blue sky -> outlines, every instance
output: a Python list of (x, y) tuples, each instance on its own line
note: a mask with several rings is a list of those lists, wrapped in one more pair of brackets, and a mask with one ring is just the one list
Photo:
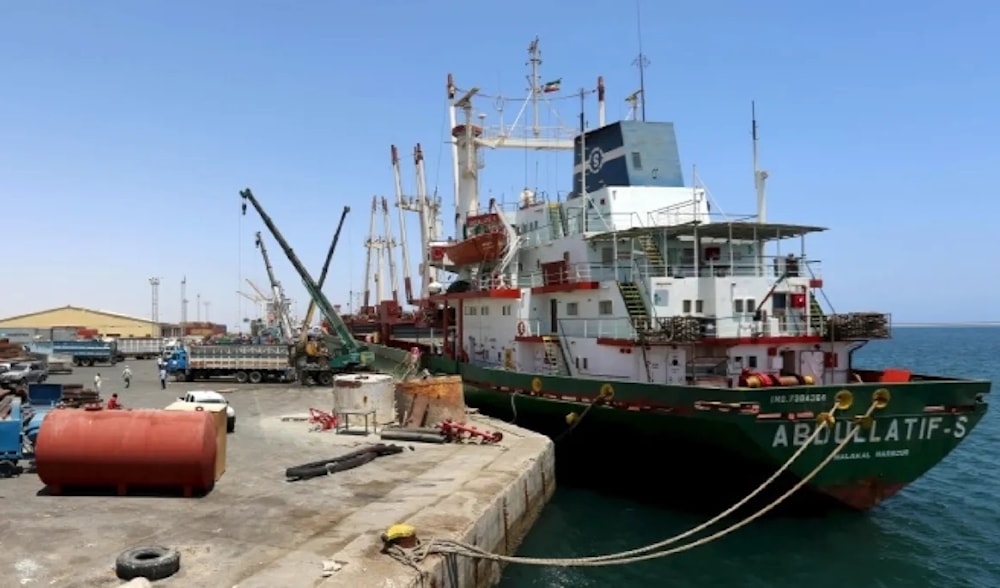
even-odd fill
[[(535, 35), (541, 36), (544, 79), (562, 78), (564, 91), (594, 86), (597, 75), (606, 76), (609, 119), (626, 115), (625, 96), (638, 88), (635, 5), (584, 0), (546, 3), (512, 0), (503, 3), (413, 2), (144, 1), (58, 2), (0, 3), (0, 200), (10, 266), (0, 299), (2, 317), (69, 303), (149, 316), (149, 276), (160, 276), (160, 319), (179, 320), (181, 276), (187, 275), (191, 320), (197, 292), (211, 302), (210, 319), (233, 325), (253, 310), (235, 294), (246, 277), (264, 285), (264, 270), (252, 236), (262, 225), (254, 214), (240, 218), (238, 190), (250, 186), (307, 265), (318, 270), (343, 205), (352, 205), (326, 294), (336, 303), (363, 287), (364, 247), (371, 195), (394, 196), (388, 145), (396, 143), (404, 155), (404, 181), (413, 193), (409, 155), (415, 142), (424, 144), (429, 187), (444, 196), (446, 222), (452, 200), (445, 122), (445, 75), (453, 71), (461, 88), (477, 85), (488, 93), (524, 96), (526, 46)], [(748, 105), (756, 99), (764, 167), (769, 170), (769, 220), (824, 225), (832, 230), (811, 241), (811, 257), (822, 259), (827, 292), (838, 310), (884, 310), (900, 321), (999, 320), (994, 294), (1000, 286), (995, 171), (1000, 169), (1000, 76), (996, 67), (1000, 5), (984, 2), (914, 3), (895, 0), (836, 2), (703, 0), (696, 2), (643, 2), (643, 44), (651, 65), (647, 71), (648, 119), (675, 121), (685, 170), (694, 164), (719, 205), (729, 213), (753, 212)], [(569, 155), (543, 156), (527, 173), (523, 153), (490, 156), (481, 191), (511, 197), (528, 183), (552, 193), (570, 186)], [(303, 309), (307, 298), (284, 255), (270, 246), (278, 275)], [(577, 102), (564, 99), (558, 110), (567, 121), (578, 115)], [(415, 252), (416, 217), (408, 226)]]

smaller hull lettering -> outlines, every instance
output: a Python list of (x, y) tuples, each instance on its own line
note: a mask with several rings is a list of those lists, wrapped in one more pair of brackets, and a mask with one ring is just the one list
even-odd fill
[(827, 394), (821, 393), (795, 393), (791, 394), (778, 394), (770, 396), (769, 403), (776, 404), (801, 403), (824, 402), (829, 402)]
[(865, 460), (874, 458), (877, 459), (909, 457), (909, 449), (903, 449), (901, 450), (881, 450), (873, 452), (869, 452), (865, 451), (848, 453), (844, 452), (840, 453), (834, 457), (835, 461)]
[[(968, 417), (963, 415), (953, 419), (940, 416), (927, 416), (897, 417), (886, 419), (876, 419), (868, 430), (859, 429), (851, 442), (856, 445), (920, 441), (928, 441), (946, 438), (962, 439), (967, 431)], [(798, 447), (804, 444), (813, 433), (817, 425), (813, 420), (795, 423), (782, 423), (776, 427), (772, 440), (772, 448), (793, 446)], [(854, 424), (847, 420), (838, 420), (832, 429), (827, 427), (819, 433), (813, 443), (817, 445), (840, 444), (849, 434)]]

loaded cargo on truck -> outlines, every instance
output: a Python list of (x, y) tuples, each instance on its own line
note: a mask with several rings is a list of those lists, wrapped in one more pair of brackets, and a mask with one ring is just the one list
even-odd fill
[(25, 346), (28, 351), (34, 354), (42, 354), (50, 356), (64, 356), (72, 358), (73, 366), (92, 366), (100, 363), (115, 365), (118, 361), (118, 349), (115, 340), (107, 340), (89, 339), (91, 340), (47, 341), (37, 341), (30, 343)]
[(266, 381), (294, 381), (295, 372), (292, 366), (290, 346), (284, 344), (268, 345), (218, 344), (220, 345), (187, 345), (174, 350), (166, 363), (167, 373), (174, 376), (176, 381), (192, 381), (208, 379), (216, 377), (234, 377), (237, 382), (257, 384)]
[(127, 358), (140, 360), (145, 359), (153, 359), (161, 356), (166, 341), (164, 338), (144, 337), (138, 337), (134, 338), (121, 338), (117, 339), (118, 351), (119, 358), (123, 359)]

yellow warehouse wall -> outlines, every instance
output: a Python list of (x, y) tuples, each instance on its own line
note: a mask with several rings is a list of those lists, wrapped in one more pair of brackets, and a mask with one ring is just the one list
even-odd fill
[(0, 327), (37, 328), (45, 328), (75, 326), (95, 329), (102, 335), (116, 335), (122, 337), (136, 337), (159, 336), (159, 327), (148, 321), (144, 321), (123, 316), (115, 316), (73, 307), (56, 309), (4, 320), (0, 320)]

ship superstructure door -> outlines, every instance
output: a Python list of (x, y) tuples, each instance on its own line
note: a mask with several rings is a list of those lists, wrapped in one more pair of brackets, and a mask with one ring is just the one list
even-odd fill
[(799, 370), (799, 374), (803, 376), (811, 376), (816, 384), (824, 383), (824, 355), (822, 351), (814, 351), (804, 351), (800, 352)]
[(669, 385), (676, 385), (678, 386), (686, 384), (686, 370), (684, 352), (677, 350), (672, 350), (667, 352), (666, 359), (666, 383)]

